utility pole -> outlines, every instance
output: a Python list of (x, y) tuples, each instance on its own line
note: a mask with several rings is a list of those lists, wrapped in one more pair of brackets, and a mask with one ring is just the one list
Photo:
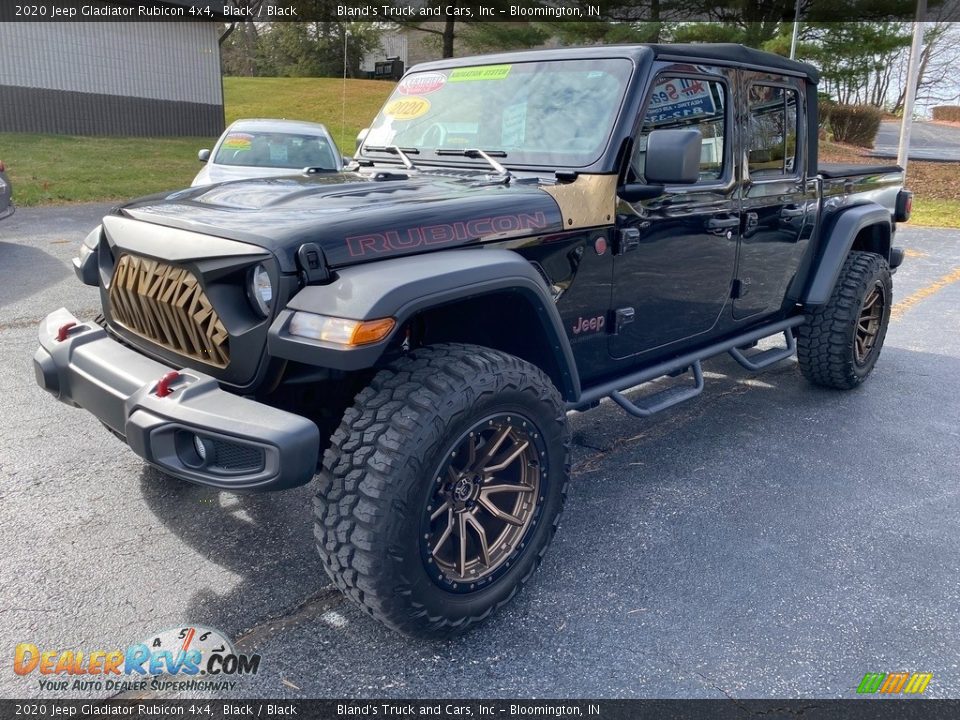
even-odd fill
[(923, 22), (926, 12), (926, 0), (918, 0), (916, 20), (914, 24), (908, 71), (907, 85), (900, 133), (897, 163), (905, 170), (907, 166), (915, 97), (917, 92), (920, 56), (922, 49), (924, 22)]
[(792, 60), (796, 59), (796, 49), (798, 37), (799, 20), (800, 12), (800, 6), (801, 0), (796, 0), (795, 5), (795, 15), (793, 24), (791, 44), (789, 57)]

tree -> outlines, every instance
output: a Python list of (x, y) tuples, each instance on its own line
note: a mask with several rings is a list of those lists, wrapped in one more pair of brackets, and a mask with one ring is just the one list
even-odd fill
[[(956, 68), (960, 62), (960, 29), (955, 22), (937, 21), (928, 24), (925, 29), (923, 46), (920, 58), (917, 91), (917, 99), (929, 106), (945, 103), (952, 103), (960, 100), (960, 94), (955, 81)], [(898, 64), (899, 71), (890, 84), (898, 89), (896, 99), (892, 105), (892, 111), (898, 114), (902, 113), (905, 101), (906, 89), (906, 80), (905, 73), (907, 53), (903, 52), (903, 62)]]
[(312, 22), (302, 21), (272, 23), (259, 35), (258, 52), (258, 74), (280, 76), (339, 76), (358, 77), (361, 60), (364, 54), (378, 47), (380, 28), (370, 22)]
[[(255, 17), (259, 15), (260, 9), (264, 0), (232, 0), (232, 6), (236, 8), (246, 10), (250, 13), (250, 17)], [(249, 25), (253, 27), (253, 20), (242, 20), (225, 23), (225, 27), (219, 38), (219, 43), (222, 47), (225, 42), (233, 33), (236, 29), (238, 25)]]
[[(442, 58), (448, 58), (455, 57), (456, 41), (468, 23), (457, 18), (464, 17), (456, 13), (462, 10), (466, 10), (477, 3), (472, 3), (467, 0), (427, 0), (417, 6), (422, 8), (427, 18), (437, 18), (436, 20), (424, 19), (423, 14), (419, 19), (396, 21), (398, 26), (426, 33), (434, 36), (440, 41)], [(389, 0), (395, 5), (401, 6), (411, 4), (402, 0)]]
[[(258, 74), (257, 62), (258, 30), (256, 23), (251, 19), (222, 23), (219, 39), (222, 72), (227, 75), (249, 76)], [(232, 0), (233, 7), (248, 9), (252, 17), (258, 16), (264, 0)]]
[(798, 56), (811, 62), (819, 67), (822, 79), (821, 88), (843, 104), (868, 104), (883, 108), (890, 84), (890, 73), (898, 56), (910, 45), (911, 37), (907, 24), (898, 22), (830, 22), (809, 24), (809, 40), (805, 40), (798, 49)]
[(717, 3), (710, 0), (663, 0), (669, 4), (669, 11), (684, 20), (674, 32), (670, 40), (678, 42), (734, 42), (757, 48), (761, 48), (782, 33), (784, 23), (792, 21), (795, 15), (795, 0), (735, 0), (725, 3)]
[[(478, 20), (477, 3), (470, 0), (427, 0), (423, 7), (444, 13), (438, 20), (408, 20), (397, 22), (399, 26), (435, 35), (441, 43), (441, 53), (444, 58), (453, 57), (459, 44), (473, 51), (493, 51), (537, 47), (553, 39), (561, 45), (631, 42), (660, 42), (666, 23), (661, 20), (670, 14), (664, 13), (663, 6), (673, 0), (575, 0), (583, 16), (587, 18), (587, 7), (599, 8), (599, 15), (589, 20), (540, 21), (519, 19), (514, 22), (491, 22)], [(495, 11), (510, 8), (509, 0), (487, 0), (483, 5)], [(467, 22), (449, 14), (451, 8), (455, 10), (474, 9), (473, 19)], [(552, 7), (556, 4), (548, 0), (531, 0), (523, 4), (525, 8)]]

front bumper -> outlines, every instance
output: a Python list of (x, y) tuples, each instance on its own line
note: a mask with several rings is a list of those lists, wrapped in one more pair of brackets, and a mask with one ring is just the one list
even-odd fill
[[(149, 463), (178, 478), (227, 490), (277, 490), (307, 483), (315, 473), (319, 449), (319, 431), (315, 424), (305, 418), (221, 390), (216, 379), (191, 369), (183, 369), (169, 385), (170, 395), (157, 394), (159, 382), (172, 368), (144, 356), (110, 338), (104, 329), (93, 323), (82, 323), (64, 308), (48, 315), (39, 325), (39, 346), (33, 361), (38, 384), (61, 401), (89, 411), (111, 429), (125, 437), (128, 446)], [(58, 341), (58, 330), (70, 322), (76, 324)], [(205, 460), (196, 452), (198, 444), (204, 448)]]

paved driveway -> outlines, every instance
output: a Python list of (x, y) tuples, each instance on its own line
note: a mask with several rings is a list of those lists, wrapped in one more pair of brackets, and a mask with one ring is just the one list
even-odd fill
[[(913, 122), (911, 130), (911, 140), (908, 158), (917, 160), (960, 161), (960, 127), (956, 127), (929, 122)], [(886, 121), (881, 124), (871, 155), (884, 158), (896, 158), (898, 154), (900, 129), (900, 123)]]
[[(648, 421), (632, 420), (607, 403), (591, 413), (571, 416), (575, 442), (573, 481), (564, 521), (540, 572), (507, 609), (467, 636), (447, 642), (417, 642), (394, 635), (366, 618), (329, 586), (311, 543), (310, 488), (260, 496), (234, 496), (173, 481), (148, 468), (84, 413), (57, 403), (34, 385), (30, 360), (35, 347), (35, 322), (61, 304), (90, 316), (97, 308), (96, 290), (80, 286), (66, 267), (79, 241), (105, 208), (24, 209), (0, 229), (0, 545), (0, 632), (9, 659), (16, 641), (63, 649), (112, 649), (189, 621), (218, 627), (263, 658), (259, 676), (241, 679), (234, 694), (251, 696), (793, 697), (851, 697), (863, 673), (908, 670), (934, 672), (928, 695), (960, 696), (960, 493), (957, 473), (960, 445), (960, 246), (956, 231), (905, 229), (899, 239), (910, 253), (895, 282), (899, 307), (876, 371), (865, 388), (845, 394), (811, 388), (792, 362), (753, 377), (725, 358), (706, 363), (707, 387), (701, 398)], [(41, 695), (35, 679), (15, 676), (8, 666), (0, 675), (0, 696)]]

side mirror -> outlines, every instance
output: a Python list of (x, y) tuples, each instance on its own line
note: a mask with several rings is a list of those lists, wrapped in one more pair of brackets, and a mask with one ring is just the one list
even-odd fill
[(356, 147), (358, 151), (366, 137), (369, 132), (369, 128), (363, 128), (356, 137)]
[(664, 185), (658, 185), (638, 184), (634, 183), (621, 186), (616, 190), (619, 197), (628, 202), (637, 202), (642, 200), (656, 198), (663, 194), (665, 190)]
[(211, 152), (209, 149), (201, 149), (198, 153), (198, 159), (201, 163), (205, 163), (209, 161), (210, 156)]
[(348, 156), (342, 156), (341, 161), (342, 159), (342, 165), (346, 166), (353, 162), (353, 158)]
[(691, 184), (699, 182), (702, 136), (699, 130), (690, 128), (683, 129), (668, 129), (654, 130), (648, 135), (644, 169), (644, 175), (648, 183), (656, 185)]

